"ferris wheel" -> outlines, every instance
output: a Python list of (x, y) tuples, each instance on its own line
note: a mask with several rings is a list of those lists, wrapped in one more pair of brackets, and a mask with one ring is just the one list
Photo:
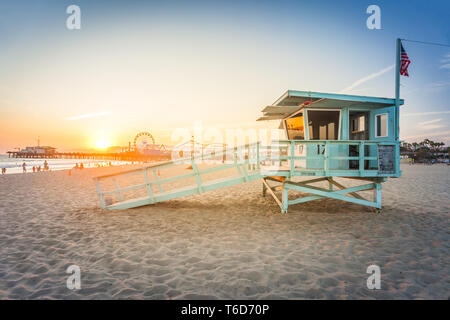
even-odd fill
[(155, 144), (155, 140), (153, 136), (148, 132), (140, 132), (135, 136), (133, 144), (134, 144), (134, 149), (137, 151), (143, 151), (151, 149)]

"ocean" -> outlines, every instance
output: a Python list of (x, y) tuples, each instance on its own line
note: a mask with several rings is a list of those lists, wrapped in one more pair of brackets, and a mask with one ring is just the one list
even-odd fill
[(103, 166), (107, 166), (110, 161), (112, 165), (116, 165), (131, 164), (131, 162), (125, 161), (102, 160), (82, 159), (32, 159), (28, 158), (24, 159), (20, 158), (8, 158), (8, 155), (0, 155), (0, 168), (6, 168), (6, 174), (23, 173), (22, 165), (25, 161), (26, 165), (27, 173), (31, 173), (33, 172), (32, 168), (40, 166), (42, 171), (44, 165), (44, 161), (48, 162), (49, 168), (51, 171), (58, 170), (72, 169), (77, 163), (79, 164), (83, 162), (83, 166), (87, 168), (92, 167)]

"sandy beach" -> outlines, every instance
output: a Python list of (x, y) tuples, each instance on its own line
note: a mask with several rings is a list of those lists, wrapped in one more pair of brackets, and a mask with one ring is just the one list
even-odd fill
[[(450, 166), (402, 165), (403, 177), (383, 183), (383, 213), (378, 215), (364, 206), (326, 199), (290, 206), (288, 215), (281, 214), (279, 208), (270, 196), (262, 197), (262, 184), (257, 181), (203, 194), (123, 211), (108, 211), (100, 209), (92, 177), (121, 168), (99, 168), (74, 171), (42, 172), (34, 174), (0, 175), (0, 299), (268, 299), (450, 299), (450, 240), (449, 229), (450, 202), (448, 189)], [(74, 291), (66, 288), (67, 267), (74, 264), (81, 267), (81, 289)], [(381, 290), (367, 290), (367, 267), (373, 263), (381, 267)], [(347, 186), (356, 182), (338, 179)]]

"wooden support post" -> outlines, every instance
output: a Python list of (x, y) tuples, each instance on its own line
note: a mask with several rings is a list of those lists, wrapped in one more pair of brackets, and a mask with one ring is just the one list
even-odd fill
[(247, 154), (245, 155), (244, 153), (244, 160), (246, 161), (243, 161), (247, 164), (249, 172), (251, 170), (250, 157), (250, 145), (248, 145), (246, 146), (247, 150)]
[(107, 208), (106, 207), (102, 190), (98, 179), (93, 179), (95, 180), (96, 188), (98, 195), (100, 203), (101, 208), (103, 209)]
[(197, 185), (198, 193), (202, 193), (203, 191), (202, 185), (201, 187), (202, 182), (198, 168), (198, 167), (194, 159), (192, 159), (191, 163), (193, 170), (194, 171)]
[(256, 158), (257, 169), (259, 170), (260, 168), (260, 142), (257, 142)]
[(116, 190), (118, 195), (119, 201), (123, 201), (122, 191), (121, 193), (120, 188), (119, 186), (116, 178), (113, 179)]
[(375, 197), (374, 201), (376, 202), (378, 210), (379, 208), (380, 210), (382, 206), (381, 205), (382, 200), (381, 195), (382, 197), (381, 191), (382, 187), (381, 183), (376, 183), (375, 192)]
[(283, 208), (283, 204), (282, 203), (275, 194), (271, 187), (270, 186), (264, 178), (262, 178), (263, 185), (265, 186), (265, 190), (267, 190), (276, 202), (279, 205), (281, 209)]
[(282, 204), (281, 208), (282, 212), (283, 213), (287, 214), (288, 210), (288, 189), (285, 183), (283, 183), (282, 198)]
[(294, 161), (295, 153), (295, 142), (291, 140), (290, 141), (290, 159), (291, 157), (290, 164), (290, 176), (293, 176), (295, 169), (295, 159)]
[(364, 160), (365, 154), (364, 141), (360, 141), (359, 146), (359, 166), (360, 176), (364, 176)]
[(159, 192), (163, 192), (162, 186), (159, 179), (158, 174), (155, 168), (154, 170), (152, 170), (154, 175), (155, 181), (156, 182), (158, 186)]
[(156, 203), (155, 202), (153, 194), (151, 187), (151, 183), (149, 179), (147, 169), (144, 168), (143, 171), (144, 176), (146, 184), (146, 187), (149, 197), (150, 198), (152, 203)]
[[(245, 153), (244, 151), (244, 153), (243, 158), (241, 153), (240, 161), (242, 159), (243, 159), (243, 163), (242, 161), (241, 165), (244, 176), (244, 181), (247, 182), (248, 182), (248, 170), (250, 170), (250, 166), (247, 171), (247, 169), (246, 165), (249, 165), (249, 161), (248, 157), (246, 159)], [(248, 154), (249, 156), (249, 148), (248, 150)]]
[(248, 172), (245, 165), (245, 162), (241, 165), (243, 170), (244, 176), (244, 181), (247, 182), (248, 180)]
[(227, 145), (223, 144), (223, 148), (222, 161), (224, 164), (226, 161), (226, 152), (227, 154), (226, 146)]
[(256, 170), (256, 147), (257, 143), (251, 145), (251, 149), (249, 146), (249, 150), (248, 159), (251, 172), (252, 171)]
[(239, 175), (241, 176), (243, 175), (241, 171), (240, 165), (238, 163), (237, 156), (237, 152), (235, 149), (233, 152), (233, 158), (234, 164), (236, 167)]

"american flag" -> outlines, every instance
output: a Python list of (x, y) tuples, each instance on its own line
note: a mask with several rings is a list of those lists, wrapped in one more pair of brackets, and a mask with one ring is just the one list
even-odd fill
[(404, 76), (409, 76), (408, 71), (409, 70), (407, 70), (411, 62), (405, 50), (404, 49), (402, 43), (401, 45), (401, 49), (400, 66), (400, 74)]

